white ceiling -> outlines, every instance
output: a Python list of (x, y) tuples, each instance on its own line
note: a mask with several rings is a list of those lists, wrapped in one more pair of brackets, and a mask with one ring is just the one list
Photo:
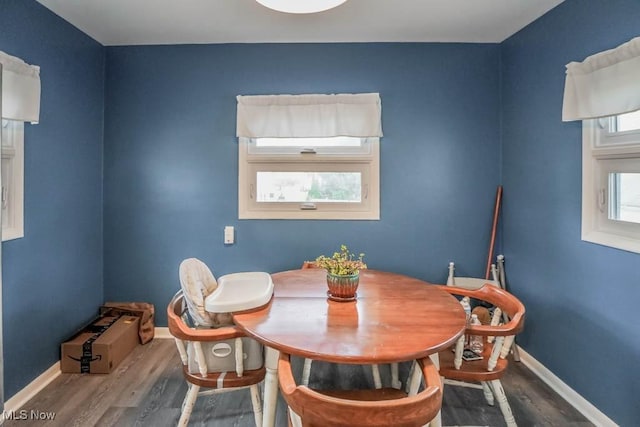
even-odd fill
[(349, 0), (339, 7), (317, 14), (296, 15), (281, 13), (265, 8), (253, 0), (37, 0), (42, 4), (104, 45), (189, 44), (215, 43), (310, 42), (500, 42), (565, 0)]

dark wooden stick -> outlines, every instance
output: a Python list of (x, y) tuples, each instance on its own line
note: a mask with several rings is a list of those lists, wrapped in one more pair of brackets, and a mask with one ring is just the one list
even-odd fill
[(487, 262), (486, 268), (485, 279), (489, 279), (490, 275), (495, 243), (500, 208), (502, 196), (502, 187), (500, 184), (497, 189), (496, 196), (493, 218), (491, 237)]

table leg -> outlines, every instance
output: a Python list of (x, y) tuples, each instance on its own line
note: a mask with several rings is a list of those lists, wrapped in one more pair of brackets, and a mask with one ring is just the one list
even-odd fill
[(265, 362), (266, 371), (264, 387), (264, 395), (263, 402), (264, 406), (262, 427), (274, 427), (275, 425), (277, 399), (278, 395), (278, 378), (277, 374), (280, 351), (267, 347), (265, 347), (266, 351)]
[(399, 367), (398, 363), (392, 363), (390, 366), (392, 379), (391, 386), (396, 389), (400, 390), (402, 388), (402, 384), (400, 380), (399, 379)]
[(414, 361), (411, 367), (409, 377), (407, 381), (407, 389), (406, 391), (409, 396), (415, 396), (419, 389), (420, 385), (422, 381), (422, 372), (417, 362)]

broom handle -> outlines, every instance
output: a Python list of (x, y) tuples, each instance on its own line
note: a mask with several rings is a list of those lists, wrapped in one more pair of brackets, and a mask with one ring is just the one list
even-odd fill
[(492, 261), (497, 230), (498, 221), (501, 202), (502, 194), (502, 187), (500, 184), (497, 189), (496, 196), (494, 211), (492, 228), (491, 237), (487, 262), (486, 268), (485, 279), (489, 280), (490, 274)]

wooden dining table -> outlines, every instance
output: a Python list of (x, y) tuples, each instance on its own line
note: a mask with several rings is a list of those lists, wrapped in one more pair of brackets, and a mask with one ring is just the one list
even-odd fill
[[(301, 269), (272, 274), (274, 294), (268, 305), (246, 312), (234, 313), (233, 318), (238, 327), (266, 346), (264, 402), (263, 427), (274, 427), (278, 389), (277, 369), (280, 352), (320, 361), (353, 364), (377, 364), (410, 361), (430, 356), (437, 360), (437, 352), (451, 346), (465, 331), (465, 313), (454, 297), (424, 281), (401, 274), (371, 270), (361, 270), (356, 301), (338, 302), (327, 298), (326, 271), (319, 269)], [(440, 425), (439, 415), (432, 425)]]

